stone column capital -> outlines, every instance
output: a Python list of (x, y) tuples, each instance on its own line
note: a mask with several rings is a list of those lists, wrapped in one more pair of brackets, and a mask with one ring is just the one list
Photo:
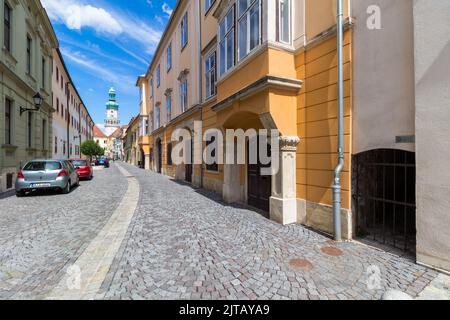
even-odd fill
[(291, 152), (295, 152), (297, 149), (297, 145), (299, 144), (300, 140), (300, 138), (296, 136), (283, 136), (279, 138), (280, 140), (280, 150), (282, 151)]

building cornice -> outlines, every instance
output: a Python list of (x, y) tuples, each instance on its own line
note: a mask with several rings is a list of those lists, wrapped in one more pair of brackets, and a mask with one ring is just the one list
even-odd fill
[(266, 89), (270, 88), (274, 88), (286, 90), (294, 92), (298, 92), (301, 88), (303, 83), (301, 80), (295, 79), (285, 78), (273, 76), (266, 76), (262, 78), (249, 85), (243, 89), (221, 101), (212, 107), (213, 111), (217, 112), (228, 107), (232, 105), (235, 101), (247, 98)]

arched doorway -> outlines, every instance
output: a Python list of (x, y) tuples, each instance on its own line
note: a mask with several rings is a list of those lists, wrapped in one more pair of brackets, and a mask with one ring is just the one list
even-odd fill
[[(250, 157), (250, 146), (249, 139), (255, 139), (256, 150), (251, 150), (259, 155), (259, 138), (250, 136), (248, 129), (253, 129), (256, 134), (264, 127), (258, 115), (251, 112), (240, 112), (234, 114), (226, 120), (223, 126), (224, 132), (229, 129), (239, 130), (240, 129), (247, 133), (244, 144), (238, 143), (237, 138), (234, 142), (234, 153), (233, 157), (236, 163), (226, 163), (224, 166), (224, 175), (223, 196), (226, 202), (245, 202), (251, 206), (269, 213), (270, 209), (270, 198), (272, 195), (272, 176), (261, 175), (261, 169), (265, 167), (270, 167), (270, 163), (265, 165), (261, 163), (259, 156), (253, 157), (257, 161), (251, 164)], [(237, 150), (242, 146), (245, 157), (245, 164), (238, 164), (237, 159)], [(269, 145), (268, 150), (271, 150)]]
[(415, 253), (416, 227), (416, 196), (415, 192), (416, 180), (415, 153), (401, 150), (387, 149), (377, 149), (361, 153), (353, 157), (353, 175), (354, 179), (353, 194), (354, 207), (356, 220), (356, 236), (373, 241), (411, 253)]
[(162, 142), (160, 138), (159, 137), (156, 141), (156, 145), (157, 159), (157, 164), (156, 162), (157, 168), (157, 173), (162, 173)]
[(140, 152), (140, 168), (144, 169), (145, 167), (145, 154), (143, 149), (141, 147)]

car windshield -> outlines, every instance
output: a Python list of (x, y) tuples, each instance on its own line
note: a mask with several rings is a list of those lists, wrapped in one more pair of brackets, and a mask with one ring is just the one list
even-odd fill
[(43, 171), (47, 170), (50, 171), (63, 169), (60, 163), (58, 162), (52, 162), (38, 161), (34, 161), (26, 164), (26, 166), (22, 169), (25, 171)]
[(87, 166), (87, 162), (84, 160), (75, 160), (71, 162), (73, 163), (72, 164), (75, 166)]

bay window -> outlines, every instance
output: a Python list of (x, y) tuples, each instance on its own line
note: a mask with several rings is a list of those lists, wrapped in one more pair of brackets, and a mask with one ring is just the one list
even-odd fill
[(234, 59), (235, 53), (235, 20), (234, 18), (235, 6), (233, 5), (228, 12), (221, 22), (219, 28), (219, 36), (220, 70), (220, 75), (224, 74), (234, 66), (235, 58)]
[(205, 12), (206, 14), (212, 6), (214, 4), (215, 0), (205, 0), (204, 4), (205, 6), (204, 10)]
[(206, 98), (210, 98), (216, 94), (216, 53), (215, 51), (208, 55), (205, 62), (205, 71), (206, 91)]
[(279, 0), (278, 13), (279, 19), (278, 17), (279, 25), (279, 41), (285, 43), (290, 44), (291, 42), (291, 10), (290, 6), (291, 4), (291, 0)]
[(261, 32), (260, 0), (238, 0), (238, 56), (240, 61), (245, 57), (254, 49), (260, 44)]

